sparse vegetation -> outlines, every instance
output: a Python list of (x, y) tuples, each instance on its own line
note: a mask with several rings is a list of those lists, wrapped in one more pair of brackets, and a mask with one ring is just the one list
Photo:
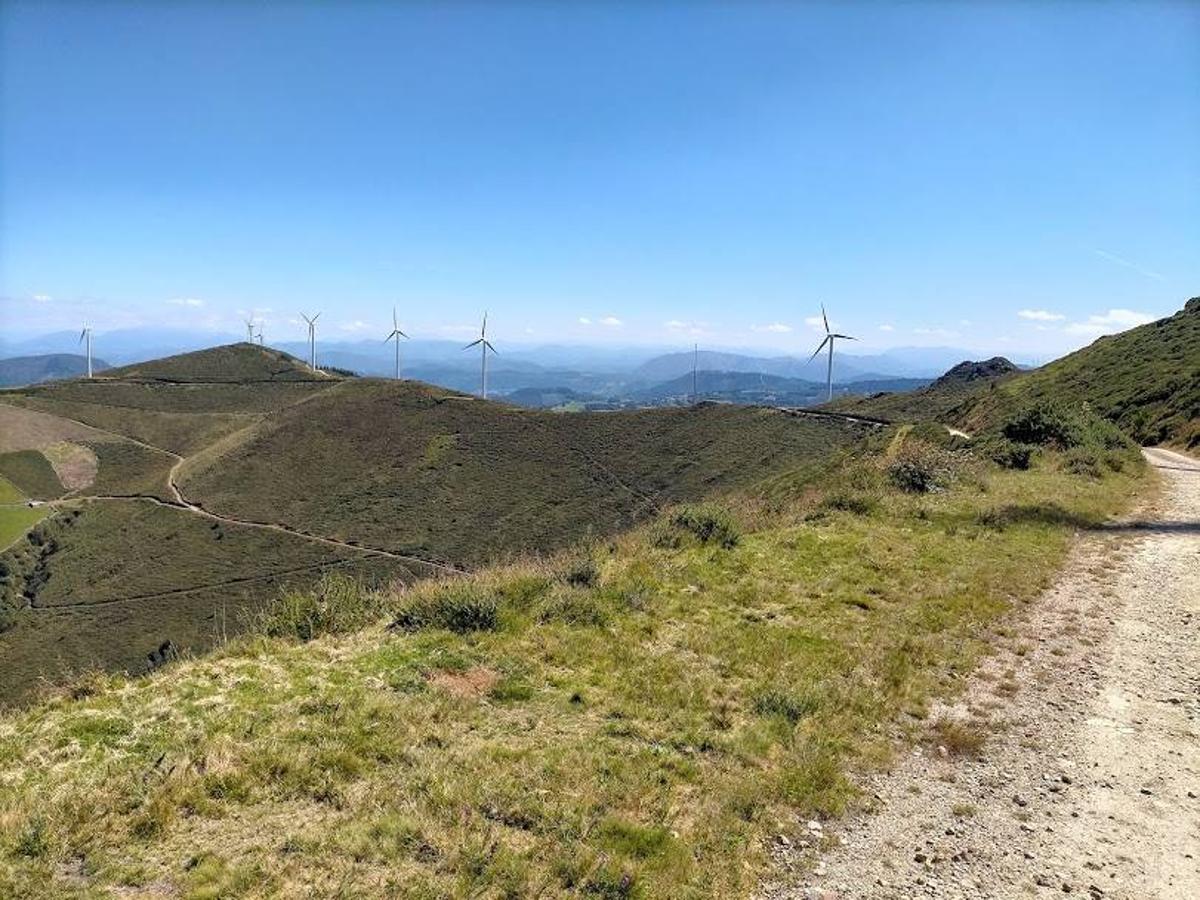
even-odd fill
[[(0, 890), (19, 895), (29, 885), (49, 885), (60, 897), (113, 884), (159, 884), (231, 897), (293, 892), (439, 895), (741, 896), (751, 891), (766, 857), (766, 836), (793, 828), (797, 817), (835, 815), (856, 799), (846, 771), (887, 757), (891, 722), (955, 689), (982, 649), (987, 626), (1011, 604), (1035, 594), (1061, 559), (1071, 530), (1120, 508), (1136, 483), (1136, 473), (1103, 471), (1103, 486), (1069, 471), (1061, 452), (1050, 447), (1028, 472), (989, 467), (934, 494), (893, 488), (869, 454), (832, 463), (823, 473), (783, 477), (737, 501), (738, 541), (721, 549), (721, 516), (689, 514), (681, 527), (670, 509), (645, 527), (565, 556), (385, 591), (339, 579), (285, 595), (283, 616), (263, 618), (268, 635), (238, 639), (217, 653), (132, 682), (93, 676), (86, 689), (0, 721), (0, 755), (9, 778), (0, 787)], [(986, 728), (939, 721), (935, 739), (953, 753), (980, 753)], [(1009, 510), (1000, 531), (979, 520), (986, 509)], [(65, 863), (86, 851), (87, 875), (77, 882)], [(834, 496), (865, 497), (866, 513), (840, 508)], [(657, 540), (663, 528), (688, 536), (674, 546)], [(1062, 517), (1023, 512), (1047, 503), (1062, 509)]]

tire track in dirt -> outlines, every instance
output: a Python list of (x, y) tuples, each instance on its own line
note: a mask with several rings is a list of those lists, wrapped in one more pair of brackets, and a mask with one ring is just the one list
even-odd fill
[(981, 754), (956, 756), (943, 747), (917, 748), (897, 761), (892, 772), (868, 779), (863, 786), (875, 809), (833, 828), (811, 822), (808, 846), (777, 845), (776, 855), (784, 874), (760, 895), (771, 900), (816, 900), (820, 898), (1015, 898), (1063, 896), (1181, 900), (1200, 897), (1200, 462), (1164, 449), (1144, 451), (1164, 482), (1161, 496), (1130, 518), (1081, 535), (1058, 582), (1011, 623), (1016, 635), (982, 664), (957, 702), (931, 712), (930, 722), (946, 716), (988, 731)]

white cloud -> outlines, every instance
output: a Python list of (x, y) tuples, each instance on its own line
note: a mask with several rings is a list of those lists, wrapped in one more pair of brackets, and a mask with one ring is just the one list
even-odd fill
[(342, 323), (338, 326), (341, 330), (349, 332), (359, 332), (372, 329), (371, 325), (361, 320), (355, 320)]
[(609, 327), (619, 327), (623, 324), (621, 320), (614, 316), (609, 315), (599, 320), (600, 324)]
[(1153, 316), (1140, 312), (1124, 309), (1110, 309), (1105, 314), (1089, 316), (1086, 322), (1072, 323), (1065, 328), (1067, 333), (1079, 335), (1098, 335), (1118, 332), (1154, 321)]
[(890, 324), (885, 323), (878, 326), (878, 330), (885, 332), (890, 332), (894, 331), (894, 326)]
[(912, 330), (915, 335), (928, 336), (942, 338), (956, 338), (960, 336), (958, 332), (943, 328), (933, 328), (917, 327)]
[(1021, 318), (1028, 320), (1040, 322), (1053, 322), (1062, 321), (1066, 319), (1065, 315), (1060, 314), (1038, 309), (1022, 309), (1016, 314)]
[(36, 302), (41, 303), (46, 303), (51, 301), (52, 297), (46, 294), (35, 294), (32, 299)]
[(688, 328), (688, 323), (675, 319), (664, 322), (664, 327), (673, 330), (680, 330)]
[(592, 320), (588, 317), (581, 316), (578, 320), (579, 323), (583, 325), (588, 326), (592, 324)]
[(765, 325), (752, 325), (751, 330), (757, 332), (763, 332), (781, 334), (789, 333), (793, 330), (791, 326), (780, 322), (776, 322)]
[(1137, 272), (1145, 277), (1161, 282), (1166, 280), (1163, 275), (1154, 271), (1146, 269), (1134, 262), (1118, 255), (1101, 249), (1096, 248), (1092, 251), (1094, 254), (1115, 264), (1132, 270)]
[(804, 319), (805, 324), (819, 331), (824, 331), (824, 319), (820, 316), (809, 316)]
[(166, 302), (172, 305), (189, 307), (194, 308), (199, 308), (205, 306), (205, 301), (198, 298), (171, 298)]

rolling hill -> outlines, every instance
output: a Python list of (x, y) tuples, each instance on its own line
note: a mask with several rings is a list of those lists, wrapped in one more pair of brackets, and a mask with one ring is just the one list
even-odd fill
[(286, 587), (302, 590), (333, 569), (375, 583), (406, 582), (527, 552), (549, 552), (585, 539), (609, 536), (654, 514), (664, 504), (702, 498), (790, 470), (856, 443), (863, 427), (757, 409), (716, 406), (568, 416), (512, 408), (414, 382), (340, 378), (313, 372), (292, 357), (245, 343), (114, 369), (90, 381), (68, 381), (0, 392), (0, 472), (21, 496), (53, 501), (38, 516), (10, 515), (34, 528), (0, 554), (0, 702), (23, 699), (40, 678), (52, 680), (91, 666), (138, 672), (152, 666), (156, 648), (201, 649), (243, 628), (260, 605)]
[[(1200, 448), (1200, 298), (1193, 298), (1176, 314), (1114, 335), (1102, 337), (1086, 347), (1035, 370), (1016, 372), (1005, 359), (963, 365), (967, 368), (952, 371), (927, 388), (904, 394), (887, 394), (835, 401), (832, 408), (895, 420), (935, 419), (970, 430), (986, 428), (1019, 406), (1037, 401), (1077, 406), (1085, 403), (1144, 444), (1167, 444), (1190, 449)], [(977, 377), (961, 377), (973, 371)]]
[[(87, 360), (85, 356), (74, 354), (46, 354), (35, 356), (15, 357), (0, 359), (0, 387), (20, 386), (48, 381), (79, 377), (86, 374)], [(93, 359), (93, 372), (100, 372), (110, 367), (101, 359)]]

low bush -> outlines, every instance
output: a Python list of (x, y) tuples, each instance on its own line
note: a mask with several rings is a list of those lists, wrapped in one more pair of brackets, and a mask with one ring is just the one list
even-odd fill
[(283, 637), (309, 641), (321, 635), (352, 631), (383, 618), (387, 612), (386, 600), (382, 594), (368, 589), (361, 583), (342, 574), (326, 573), (314, 588), (306, 590), (287, 590), (266, 605), (259, 614), (255, 630), (272, 637)]
[(952, 453), (922, 440), (909, 438), (899, 448), (885, 463), (885, 470), (891, 483), (902, 490), (915, 493), (927, 493), (945, 488), (952, 479), (956, 469), (956, 460)]
[[(737, 545), (740, 539), (740, 530), (728, 509), (714, 504), (699, 504), (680, 507), (668, 519), (669, 530), (659, 533), (656, 542), (661, 546), (677, 547), (682, 545), (677, 536), (690, 535), (704, 545), (715, 544), (724, 549), (731, 549)], [(672, 541), (672, 531), (676, 537)]]
[(499, 604), (496, 592), (474, 578), (437, 582), (419, 586), (408, 594), (392, 625), (394, 629), (410, 631), (439, 628), (462, 634), (474, 631), (495, 630), (499, 623)]
[(1018, 470), (1028, 470), (1032, 464), (1035, 452), (1037, 448), (1033, 445), (1020, 443), (997, 435), (980, 442), (975, 449), (976, 454), (983, 458), (988, 459), (1004, 468)]

